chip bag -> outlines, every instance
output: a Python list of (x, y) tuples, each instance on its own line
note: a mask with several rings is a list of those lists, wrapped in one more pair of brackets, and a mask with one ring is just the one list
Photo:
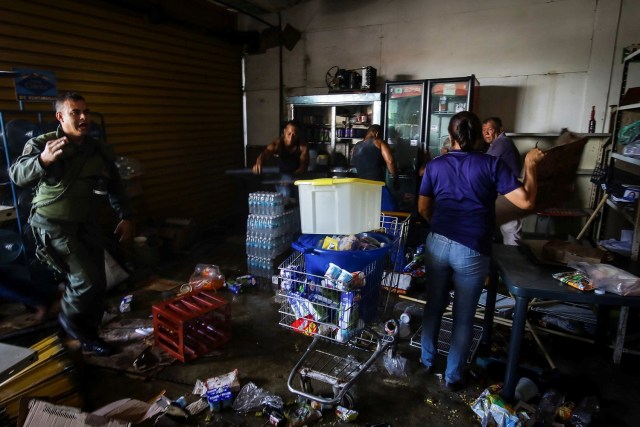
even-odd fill
[(556, 279), (572, 287), (582, 291), (591, 291), (595, 289), (593, 285), (591, 280), (588, 275), (582, 272), (578, 271), (572, 271), (568, 272), (562, 272), (551, 275)]

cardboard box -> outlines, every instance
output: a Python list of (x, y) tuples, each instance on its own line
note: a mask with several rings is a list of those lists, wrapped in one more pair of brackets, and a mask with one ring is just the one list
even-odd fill
[(558, 240), (551, 240), (542, 247), (542, 253), (545, 258), (552, 261), (565, 264), (571, 261), (581, 261), (593, 263), (602, 263), (608, 253), (598, 248), (593, 248), (574, 243)]

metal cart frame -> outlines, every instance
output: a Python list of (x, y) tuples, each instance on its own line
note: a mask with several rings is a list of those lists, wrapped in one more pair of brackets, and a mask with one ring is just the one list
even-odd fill
[[(394, 336), (382, 335), (367, 327), (366, 323), (372, 320), (371, 307), (377, 314), (378, 298), (385, 269), (393, 271), (398, 262), (404, 262), (404, 244), (407, 234), (408, 216), (403, 222), (396, 216), (382, 213), (380, 229), (371, 231), (383, 231), (393, 239), (392, 247), (384, 256), (372, 262), (362, 269), (365, 285), (356, 289), (341, 289), (339, 285), (322, 276), (306, 273), (304, 254), (296, 251), (280, 265), (280, 276), (275, 280), (279, 285), (278, 296), (280, 300), (280, 325), (314, 337), (308, 348), (289, 374), (287, 385), (291, 392), (303, 398), (312, 400), (324, 405), (340, 404), (349, 408), (353, 406), (353, 397), (349, 390), (360, 376), (394, 343)], [(330, 386), (332, 395), (314, 394), (326, 391), (326, 385)], [(297, 377), (299, 385), (295, 385)]]

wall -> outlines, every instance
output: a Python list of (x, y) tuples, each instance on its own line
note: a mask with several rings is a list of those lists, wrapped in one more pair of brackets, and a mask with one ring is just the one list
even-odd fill
[[(25, 69), (50, 70), (57, 74), (58, 92), (77, 91), (84, 95), (91, 109), (105, 117), (107, 138), (118, 154), (140, 160), (145, 170), (142, 180), (143, 195), (135, 199), (138, 219), (178, 217), (194, 219), (197, 224), (204, 225), (234, 214), (237, 181), (224, 175), (225, 169), (237, 168), (243, 163), (242, 136), (241, 59), (240, 49), (197, 28), (166, 20), (158, 22), (147, 20), (142, 13), (98, 2), (82, 2), (62, 0), (53, 3), (42, 0), (26, 2), (3, 1), (0, 7), (0, 70)], [(0, 110), (17, 109), (12, 79), (2, 78), (0, 82)], [(208, 21), (221, 27), (231, 22), (235, 31), (235, 16), (222, 11), (210, 12)], [(51, 105), (28, 103), (25, 108), (51, 111)]]
[[(291, 52), (283, 48), (284, 96), (327, 93), (325, 76), (330, 67), (353, 68), (371, 65), (378, 71), (378, 90), (383, 89), (384, 80), (395, 80), (448, 77), (475, 74), (482, 85), (477, 113), (482, 116), (502, 115), (507, 129), (514, 132), (559, 132), (563, 127), (578, 132), (586, 132), (591, 106), (596, 105), (597, 133), (607, 130), (608, 106), (618, 102), (621, 70), (620, 62), (622, 47), (639, 42), (637, 30), (637, 18), (640, 14), (640, 2), (631, 0), (454, 0), (450, 1), (422, 0), (308, 0), (282, 12), (283, 25), (289, 23), (303, 34)], [(248, 144), (265, 145), (278, 133), (278, 48), (271, 48), (266, 53), (247, 56), (247, 84)], [(241, 28), (263, 30), (266, 26), (245, 16), (240, 22)], [(277, 25), (277, 15), (264, 18)]]

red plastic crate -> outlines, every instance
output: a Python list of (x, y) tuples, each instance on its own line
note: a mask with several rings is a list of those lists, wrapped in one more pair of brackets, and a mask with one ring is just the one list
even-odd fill
[(214, 291), (202, 290), (197, 290), (186, 294), (157, 304), (152, 307), (155, 344), (182, 362), (188, 361), (210, 352), (228, 341), (231, 336), (231, 318), (230, 307), (227, 301), (217, 295)]

